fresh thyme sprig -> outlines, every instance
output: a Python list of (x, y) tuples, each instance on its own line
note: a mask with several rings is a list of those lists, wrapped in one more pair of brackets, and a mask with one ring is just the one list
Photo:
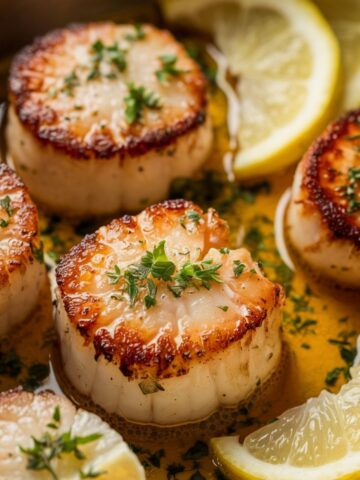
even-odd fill
[(160, 99), (154, 92), (148, 90), (143, 86), (137, 86), (133, 83), (128, 83), (128, 92), (125, 98), (125, 118), (128, 124), (132, 124), (140, 120), (142, 116), (143, 110), (146, 108), (153, 109), (157, 109), (161, 108), (161, 104)]
[[(82, 460), (86, 458), (79, 446), (93, 442), (99, 439), (102, 435), (98, 433), (91, 434), (87, 436), (73, 436), (70, 430), (60, 434), (54, 435), (47, 431), (39, 438), (32, 437), (33, 441), (33, 447), (27, 448), (19, 446), (21, 452), (28, 456), (27, 469), (39, 471), (44, 470), (49, 472), (53, 480), (60, 480), (54, 469), (52, 461), (61, 458), (63, 454), (73, 454), (77, 459)], [(46, 426), (54, 431), (59, 429), (61, 422), (61, 413), (58, 405), (54, 410), (52, 417), (52, 421)]]
[(155, 72), (157, 79), (162, 83), (166, 83), (170, 77), (178, 76), (185, 73), (188, 71), (177, 68), (176, 65), (178, 58), (176, 54), (166, 54), (159, 57), (161, 64), (161, 68)]

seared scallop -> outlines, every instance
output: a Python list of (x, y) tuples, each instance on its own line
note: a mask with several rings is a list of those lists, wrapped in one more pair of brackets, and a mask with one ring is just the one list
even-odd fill
[(281, 351), (280, 327), (284, 295), (282, 288), (266, 279), (246, 249), (231, 250), (227, 247), (229, 240), (228, 226), (212, 208), (205, 212), (193, 203), (181, 199), (158, 204), (146, 209), (137, 216), (124, 216), (86, 237), (63, 258), (57, 269), (57, 309), (56, 320), (62, 355), (63, 368), (69, 380), (78, 390), (107, 411), (137, 422), (170, 425), (197, 421), (209, 415), (220, 406), (234, 406), (249, 397), (260, 383), (269, 377), (277, 367)]
[(36, 305), (41, 287), (45, 278), (45, 270), (42, 260), (42, 252), (39, 234), (38, 216), (36, 207), (32, 201), (26, 188), (22, 182), (12, 170), (4, 164), (0, 164), (0, 335), (4, 335), (11, 328), (23, 320), (29, 315)]
[(46, 479), (77, 480), (81, 478), (99, 478), (99, 480), (145, 480), (144, 470), (136, 456), (129, 448), (120, 435), (112, 429), (96, 415), (77, 408), (64, 397), (58, 396), (48, 391), (36, 394), (19, 390), (0, 393), (0, 480), (27, 480)]
[(74, 26), (53, 32), (37, 40), (16, 57), (12, 66), (9, 85), (10, 107), (7, 130), (8, 156), (28, 186), (33, 197), (53, 211), (72, 216), (86, 216), (111, 214), (120, 210), (135, 211), (167, 197), (171, 181), (178, 176), (191, 176), (207, 158), (212, 141), (212, 130), (206, 110), (206, 83), (199, 67), (169, 32), (147, 25), (117, 25), (109, 22)]
[(287, 212), (288, 237), (297, 254), (311, 269), (317, 276), (327, 278), (334, 284), (352, 288), (360, 288), (360, 110), (350, 113), (328, 127), (324, 134), (312, 145), (298, 166), (294, 180), (291, 201)]

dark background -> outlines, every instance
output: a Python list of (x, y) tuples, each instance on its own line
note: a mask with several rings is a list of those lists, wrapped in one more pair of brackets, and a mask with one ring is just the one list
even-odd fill
[(12, 55), (18, 51), (21, 47), (31, 42), (35, 36), (41, 35), (55, 28), (64, 26), (71, 23), (101, 20), (128, 21), (146, 21), (159, 23), (160, 15), (156, 0), (0, 0), (0, 101), (6, 97), (6, 82)]

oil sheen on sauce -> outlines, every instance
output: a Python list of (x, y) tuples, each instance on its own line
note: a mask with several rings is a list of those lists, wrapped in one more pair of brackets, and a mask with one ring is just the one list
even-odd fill
[[(213, 206), (228, 220), (232, 233), (232, 246), (245, 245), (262, 264), (265, 274), (284, 285), (288, 293), (283, 324), (284, 356), (278, 374), (264, 386), (260, 386), (257, 395), (246, 404), (235, 410), (224, 411), (199, 424), (171, 429), (163, 429), (134, 425), (122, 420), (109, 419), (139, 455), (145, 467), (149, 479), (165, 479), (194, 480), (223, 478), (212, 462), (206, 441), (214, 435), (237, 434), (242, 438), (252, 430), (273, 419), (286, 409), (304, 402), (308, 397), (317, 395), (324, 387), (335, 392), (346, 379), (351, 361), (355, 354), (355, 346), (360, 324), (360, 301), (353, 296), (329, 289), (310, 273), (302, 271), (297, 258), (291, 258), (295, 266), (294, 272), (281, 260), (275, 240), (275, 214), (279, 201), (292, 182), (293, 168), (262, 180), (254, 185), (237, 185), (229, 182), (229, 153), (235, 148), (231, 134), (235, 125), (227, 125), (228, 115), (227, 101), (233, 101), (228, 95), (214, 85), (210, 85), (210, 109), (215, 131), (215, 143), (204, 180), (181, 180), (174, 185), (173, 196), (177, 197), (184, 193), (204, 207)], [(59, 382), (68, 395), (79, 404), (84, 402), (69, 386), (61, 375), (61, 369), (53, 346), (54, 334), (49, 283), (44, 289), (39, 306), (23, 326), (0, 341), (0, 389), (5, 390), (22, 384), (29, 389), (37, 389), (48, 375), (50, 357), (59, 375)], [(89, 224), (71, 225), (57, 218), (51, 218), (41, 214), (41, 229), (46, 261), (50, 269), (58, 260), (59, 256), (88, 232), (94, 231), (99, 225)], [(224, 158), (227, 172), (223, 174)], [(54, 386), (45, 380), (44, 386)], [(95, 406), (86, 404), (89, 409)], [(224, 78), (224, 72), (218, 71)]]

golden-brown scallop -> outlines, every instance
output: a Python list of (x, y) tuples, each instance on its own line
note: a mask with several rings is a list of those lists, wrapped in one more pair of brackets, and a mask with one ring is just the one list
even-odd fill
[(42, 253), (40, 241), (37, 210), (29, 195), (27, 189), (22, 182), (12, 170), (4, 164), (0, 164), (0, 335), (4, 335), (12, 327), (25, 319), (34, 308), (37, 302), (40, 290), (45, 278), (45, 269), (42, 259)]
[(111, 214), (120, 210), (133, 211), (141, 209), (144, 205), (166, 198), (172, 179), (193, 174), (207, 158), (212, 141), (212, 129), (206, 113), (206, 82), (197, 64), (169, 32), (150, 26), (117, 25), (109, 22), (74, 26), (55, 31), (37, 40), (18, 55), (12, 65), (9, 86), (10, 107), (7, 134), (9, 156), (35, 199), (54, 211), (68, 215), (79, 216)]
[(204, 213), (196, 204), (182, 200), (173, 200), (149, 207), (136, 217), (126, 216), (116, 220), (87, 237), (64, 257), (57, 269), (58, 303), (56, 318), (65, 373), (75, 387), (109, 412), (113, 412), (134, 421), (167, 425), (197, 421), (207, 416), (221, 405), (233, 406), (248, 397), (277, 367), (281, 350), (280, 328), (283, 302), (282, 288), (266, 279), (246, 249), (229, 250), (229, 226), (211, 209)]
[(288, 237), (300, 258), (306, 262), (317, 276), (329, 278), (334, 284), (352, 288), (360, 288), (360, 111), (353, 111), (331, 125), (325, 132), (310, 148), (298, 166), (293, 185), (292, 196), (287, 215)]

